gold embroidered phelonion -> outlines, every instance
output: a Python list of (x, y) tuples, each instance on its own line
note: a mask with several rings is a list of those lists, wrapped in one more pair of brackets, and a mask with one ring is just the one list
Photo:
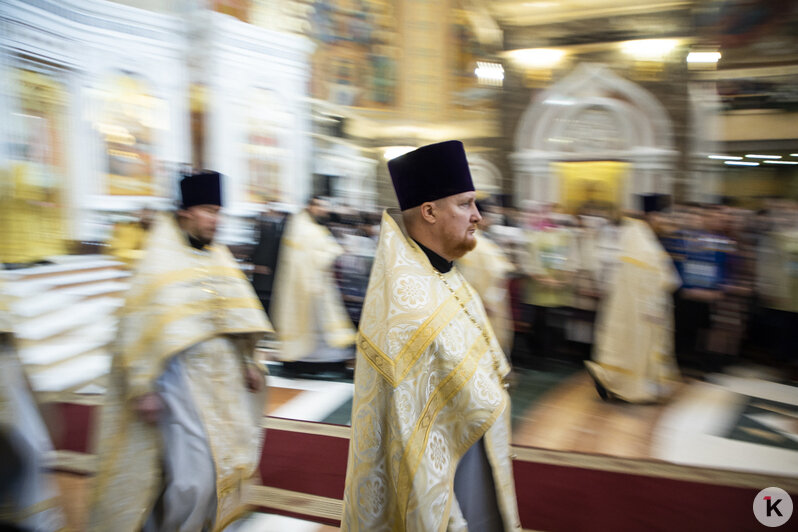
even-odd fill
[[(436, 274), (450, 292), (473, 325), (475, 325), (482, 335), (491, 353), (495, 372), (500, 383), (505, 389), (509, 389), (509, 384), (505, 378), (501, 373), (500, 366), (490, 338), (484, 329), (469, 311), (461, 299), (450, 286), (445, 277), (441, 272), (435, 270)], [(455, 270), (460, 277), (463, 284), (467, 289), (472, 297), (474, 297), (467, 282), (462, 276), (459, 271)]]

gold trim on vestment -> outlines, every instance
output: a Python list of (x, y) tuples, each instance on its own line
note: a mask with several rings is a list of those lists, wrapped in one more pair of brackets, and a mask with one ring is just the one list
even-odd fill
[[(509, 438), (504, 426), (498, 427), (495, 422), (508, 408), (509, 398), (501, 385), (496, 360), (504, 361), (477, 295), (457, 271), (439, 275), (420, 248), (400, 227), (401, 221), (385, 213), (380, 238), (365, 302), (358, 343), (352, 426), (342, 527), (354, 530), (446, 530), (450, 518), (460, 514), (451, 489), (458, 460), (481, 438), (489, 434), (509, 455)], [(515, 530), (515, 498), (500, 506), (510, 530)], [(509, 458), (493, 465), (511, 472)], [(497, 499), (509, 493), (496, 491)]]
[(620, 259), (623, 262), (646, 269), (657, 271), (654, 265), (650, 264), (638, 259), (628, 256), (621, 256)]
[[(473, 376), (476, 371), (479, 361), (489, 348), (483, 337), (479, 335), (462, 361), (440, 382), (427, 401), (405, 446), (405, 451), (402, 457), (397, 484), (397, 495), (399, 499), (396, 509), (402, 509), (399, 517), (402, 523), (407, 512), (407, 508), (411, 486), (429, 439), (430, 431), (438, 414), (453, 396), (458, 393)], [(484, 434), (484, 423), (473, 440), (472, 444)], [(487, 426), (491, 425), (495, 419), (497, 414), (493, 413), (487, 421)]]
[(275, 355), (277, 359), (284, 361), (296, 361), (303, 360), (318, 350), (320, 343), (341, 350), (351, 347), (356, 342), (356, 331), (347, 313), (339, 290), (332, 275), (332, 269), (336, 257), (344, 254), (344, 250), (337, 242), (329, 230), (315, 221), (307, 211), (303, 210), (291, 216), (287, 222), (281, 241), (286, 251), (281, 253), (275, 270), (274, 295), (270, 310), (281, 348)]
[(219, 532), (223, 530), (235, 521), (239, 519), (246, 513), (251, 510), (245, 505), (241, 505), (223, 521), (217, 524), (213, 528), (214, 532)]
[[(157, 321), (149, 326), (147, 332), (124, 354), (126, 361), (135, 360), (140, 356), (147, 353), (147, 346), (154, 338), (163, 333), (163, 329), (175, 321), (186, 318), (207, 314), (212, 321), (215, 313), (220, 310), (253, 310), (262, 309), (261, 303), (257, 299), (246, 297), (241, 298), (214, 300), (214, 307), (208, 308), (208, 301), (197, 301), (185, 304), (160, 316)], [(161, 355), (167, 359), (171, 354), (178, 352), (183, 349), (173, 349), (171, 353)], [(215, 336), (220, 333), (229, 334), (225, 329), (221, 331), (212, 331), (211, 335)], [(204, 331), (196, 338), (204, 338), (208, 336), (208, 331)], [(258, 332), (254, 327), (245, 332)]]
[(466, 304), (471, 301), (471, 295), (464, 283), (456, 292), (452, 295), (423, 323), (416, 330), (412, 336), (405, 344), (395, 359), (392, 359), (376, 346), (371, 339), (360, 330), (357, 345), (365, 357), (378, 372), (395, 388), (405, 377), (442, 329), (447, 326), (460, 309), (459, 305), (461, 300)]
[(61, 501), (59, 496), (55, 496), (36, 503), (25, 508), (14, 510), (9, 510), (3, 507), (0, 507), (0, 521), (7, 523), (19, 523), (35, 515), (47, 510), (60, 506)]
[(176, 282), (187, 283), (201, 279), (211, 277), (225, 277), (232, 276), (247, 280), (240, 268), (220, 265), (215, 265), (202, 268), (192, 267), (156, 275), (153, 280), (144, 287), (141, 292), (132, 297), (125, 302), (125, 306), (122, 311), (124, 313), (126, 309), (134, 309), (149, 299), (152, 295), (165, 286)]
[[(249, 510), (244, 500), (245, 483), (249, 480), (244, 478), (242, 468), (238, 467), (235, 472), (216, 482), (216, 492), (217, 496), (216, 503), (216, 521), (213, 528), (214, 532), (219, 532), (238, 519)], [(230, 497), (236, 497), (235, 491), (238, 491), (240, 501), (228, 515), (222, 515), (220, 508), (222, 501)], [(212, 451), (215, 467), (218, 472), (218, 465), (216, 462), (216, 453)]]

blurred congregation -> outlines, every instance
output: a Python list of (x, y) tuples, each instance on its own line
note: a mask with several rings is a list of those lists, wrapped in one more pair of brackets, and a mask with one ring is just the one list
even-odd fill
[[(506, 377), (512, 468), (520, 518), (506, 530), (748, 530), (757, 525), (750, 500), (770, 485), (798, 495), (798, 2), (791, 0), (705, 0), (640, 2), (621, 0), (0, 0), (0, 452), (19, 460), (0, 459), (0, 529), (19, 530), (170, 530), (166, 486), (155, 485), (190, 460), (162, 452), (149, 431), (119, 413), (132, 404), (142, 419), (165, 411), (190, 427), (215, 426), (202, 451), (217, 461), (213, 510), (180, 530), (346, 530), (344, 485), (356, 421), (387, 435), (391, 424), (358, 417), (357, 362), (366, 350), (367, 294), (392, 273), (378, 254), (402, 197), (390, 164), (453, 138), (463, 143), (473, 198), (476, 248), (459, 258), (438, 256), (413, 237), (441, 280), (452, 265), (478, 298), (487, 321), (482, 329), (453, 289), (443, 282), (489, 345), (494, 337), (512, 371)], [(400, 275), (409, 258), (400, 252), (394, 270), (398, 288), (385, 299), (415, 309), (428, 304), (434, 290)], [(242, 360), (246, 394), (205, 392)], [(422, 341), (400, 326), (385, 337), (401, 356)], [(146, 493), (157, 498), (144, 518), (132, 501)], [(154, 471), (148, 485), (133, 473), (140, 458)], [(448, 383), (435, 373), (425, 387), (438, 393)], [(180, 379), (200, 383), (189, 401)], [(564, 500), (584, 500), (584, 512), (572, 512)], [(188, 400), (199, 412), (180, 410)]]
[[(557, 204), (529, 201), (519, 208), (501, 206), (501, 198), (486, 197), (479, 203), (481, 237), (494, 244), (494, 255), (482, 260), (480, 251), (463, 258), (458, 265), (480, 294), (508, 356), (517, 367), (545, 369), (547, 363), (578, 362), (591, 357), (597, 314), (620, 259), (621, 217), (629, 215), (647, 219), (680, 275), (680, 287), (674, 294), (675, 348), (680, 368), (696, 377), (747, 360), (777, 369), (784, 379), (795, 379), (795, 318), (798, 308), (787, 267), (798, 225), (798, 203), (788, 199), (768, 199), (758, 211), (724, 204), (673, 203), (670, 196), (651, 194), (638, 197), (639, 209), (623, 213), (606, 203), (586, 202), (575, 212), (566, 212)], [(379, 212), (333, 206), (327, 198), (316, 197), (311, 200), (315, 220), (327, 228), (341, 247), (329, 268), (351, 323), (357, 327), (379, 233)], [(273, 205), (257, 217), (255, 227), (257, 240), (236, 249), (243, 268), (250, 273), (261, 303), (269, 312), (279, 261), (282, 235), (290, 214)], [(132, 251), (123, 242), (123, 223), (110, 243), (110, 252), (122, 258)], [(307, 371), (325, 371), (310, 364)]]

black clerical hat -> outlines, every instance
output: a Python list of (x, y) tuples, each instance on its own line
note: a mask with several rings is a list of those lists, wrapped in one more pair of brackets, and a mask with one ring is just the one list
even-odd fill
[(193, 206), (202, 205), (215, 205), (222, 206), (221, 193), (221, 176), (218, 172), (209, 170), (202, 170), (189, 174), (185, 174), (180, 183), (182, 200), (181, 207), (185, 209)]
[(649, 193), (651, 194), (640, 194), (640, 207), (644, 213), (657, 212), (668, 209), (670, 205), (670, 196), (665, 194)]
[(425, 146), (389, 161), (388, 167), (401, 210), (410, 209), (428, 201), (432, 201), (463, 192), (475, 190), (462, 142), (453, 140)]

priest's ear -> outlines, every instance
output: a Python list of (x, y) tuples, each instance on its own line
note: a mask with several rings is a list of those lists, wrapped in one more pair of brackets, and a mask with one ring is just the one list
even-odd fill
[(435, 224), (437, 220), (438, 208), (437, 203), (433, 201), (428, 202), (424, 202), (418, 207), (419, 211), (419, 216), (428, 223)]

